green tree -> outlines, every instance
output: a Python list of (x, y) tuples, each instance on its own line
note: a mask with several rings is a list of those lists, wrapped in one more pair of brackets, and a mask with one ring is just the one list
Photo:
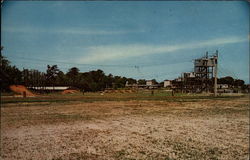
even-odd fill
[(146, 84), (146, 80), (144, 79), (139, 79), (138, 82), (139, 85), (145, 85)]
[(134, 79), (132, 78), (127, 78), (127, 80), (129, 84), (134, 84), (138, 82)]
[(227, 84), (232, 86), (234, 83), (234, 79), (232, 77), (228, 76), (227, 77), (223, 77), (218, 79), (218, 84)]
[(245, 83), (244, 80), (236, 79), (234, 82), (234, 86), (244, 86)]
[(4, 91), (9, 91), (9, 85), (18, 84), (22, 84), (22, 73), (19, 69), (14, 66), (11, 66), (10, 63), (5, 57), (1, 56), (1, 68), (0, 72), (1, 80), (0, 78), (1, 84), (1, 89), (4, 93)]
[(79, 75), (80, 77), (79, 73), (79, 69), (77, 67), (74, 67), (70, 68), (68, 72), (66, 74), (68, 82), (68, 84), (75, 87), (79, 86), (79, 82), (78, 84), (79, 80)]
[(68, 82), (66, 75), (61, 71), (59, 71), (56, 77), (56, 85), (59, 86), (64, 86), (68, 85), (68, 84), (67, 80)]
[(55, 85), (55, 81), (58, 74), (60, 70), (58, 69), (57, 65), (52, 65), (54, 66), (47, 65), (46, 77), (47, 85), (49, 86), (53, 86)]
[(105, 88), (111, 88), (113, 83), (114, 83), (114, 79), (112, 74), (107, 75), (109, 76), (105, 76), (104, 80), (105, 86)]
[(153, 84), (158, 84), (158, 82), (154, 79), (152, 79)]

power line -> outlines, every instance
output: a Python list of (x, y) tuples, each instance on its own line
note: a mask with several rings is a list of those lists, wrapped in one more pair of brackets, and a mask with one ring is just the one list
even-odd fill
[[(231, 76), (235, 79), (240, 79), (238, 77), (233, 71), (229, 70), (220, 63), (219, 65), (219, 69), (222, 69), (222, 72), (225, 72), (227, 75), (226, 76), (230, 75)], [(220, 59), (223, 61), (225, 61), (222, 53), (220, 56)]]
[(225, 73), (227, 77), (228, 76), (232, 76), (234, 79), (238, 79), (238, 76), (233, 72), (227, 69), (221, 65), (219, 65), (219, 69), (220, 71)]

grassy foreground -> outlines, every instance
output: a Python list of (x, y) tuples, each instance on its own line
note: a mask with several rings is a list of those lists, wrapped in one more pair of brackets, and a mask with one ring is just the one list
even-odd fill
[(239, 97), (248, 96), (246, 95), (236, 94), (232, 95), (228, 94), (229, 95), (219, 95), (218, 97), (214, 97), (213, 94), (207, 95), (209, 94), (193, 94), (179, 93), (175, 93), (173, 97), (172, 92), (168, 92), (163, 90), (155, 90), (153, 94), (149, 90), (147, 91), (141, 91), (134, 93), (109, 93), (91, 92), (83, 93), (85, 94), (79, 93), (69, 94), (63, 95), (59, 93), (44, 94), (38, 95), (35, 97), (28, 97), (24, 98), (20, 96), (19, 97), (9, 96), (2, 96), (2, 104), (11, 103), (27, 102), (25, 103), (39, 102), (60, 103), (72, 102), (76, 101), (83, 102), (105, 101), (119, 101), (140, 100), (151, 100), (172, 101), (197, 101), (207, 99), (222, 99), (226, 100), (229, 99), (233, 99)]

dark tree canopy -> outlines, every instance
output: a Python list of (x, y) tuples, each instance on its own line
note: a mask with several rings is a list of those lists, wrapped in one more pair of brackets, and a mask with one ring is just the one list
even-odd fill
[(69, 70), (66, 74), (67, 76), (72, 77), (76, 77), (79, 73), (79, 69), (77, 67), (73, 67), (70, 69)]
[(51, 65), (53, 66), (47, 65), (47, 69), (46, 74), (47, 85), (51, 85), (54, 86), (55, 85), (55, 81), (58, 74), (60, 70), (58, 69), (57, 65)]
[(1, 80), (0, 78), (1, 84), (1, 91), (9, 91), (9, 85), (16, 84), (22, 84), (23, 80), (22, 82), (22, 73), (19, 69), (14, 66), (11, 66), (10, 63), (5, 57), (1, 56), (1, 67), (0, 74)]
[(218, 79), (218, 83), (220, 84), (224, 84), (233, 85), (234, 83), (234, 79), (232, 77), (228, 76), (227, 77), (223, 77)]
[(139, 81), (138, 79), (138, 84), (141, 85), (145, 85), (146, 84), (146, 80), (144, 79), (140, 79)]

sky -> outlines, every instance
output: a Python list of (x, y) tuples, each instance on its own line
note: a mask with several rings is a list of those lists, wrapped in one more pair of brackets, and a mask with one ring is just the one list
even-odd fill
[(189, 72), (193, 71), (194, 67), (193, 63), (194, 59), (203, 57), (206, 52), (213, 55), (218, 49), (219, 55), (219, 62), (218, 71), (219, 77), (227, 76), (231, 76), (238, 79), (242, 79), (249, 84), (249, 4), (244, 1), (140, 1), (133, 2), (129, 1), (21, 1), (8, 1), (3, 3), (2, 9), (1, 38), (1, 45), (4, 46), (3, 54), (11, 63), (19, 68), (37, 69), (41, 71), (46, 71), (47, 65), (52, 65), (57, 64), (60, 70), (67, 72), (70, 67), (78, 67), (81, 72), (87, 72), (91, 70), (101, 69), (107, 74), (119, 75), (139, 79), (155, 79), (160, 82), (166, 79), (173, 79), (178, 77), (184, 72)]

